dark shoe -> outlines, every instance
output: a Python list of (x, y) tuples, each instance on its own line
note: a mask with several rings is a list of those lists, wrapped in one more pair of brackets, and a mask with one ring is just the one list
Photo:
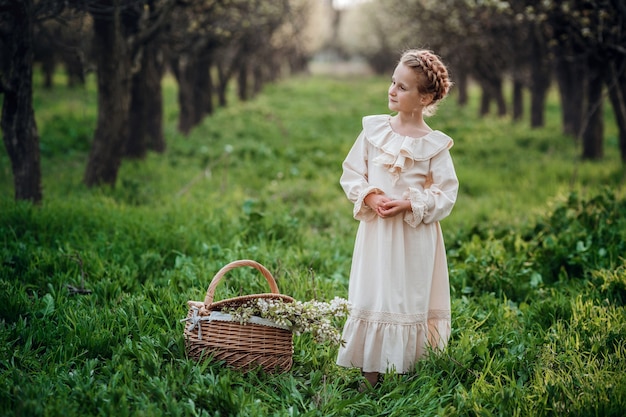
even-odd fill
[(357, 388), (358, 393), (363, 393), (370, 392), (376, 389), (381, 385), (382, 381), (382, 376), (379, 376), (378, 380), (376, 382), (373, 386), (370, 383), (367, 379), (362, 380), (359, 384)]
[(360, 393), (364, 393), (372, 391), (375, 388), (373, 387), (372, 387), (368, 381), (361, 381), (357, 389), (358, 392)]

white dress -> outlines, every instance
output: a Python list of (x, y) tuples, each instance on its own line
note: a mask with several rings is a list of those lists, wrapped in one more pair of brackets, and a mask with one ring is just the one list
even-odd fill
[[(344, 326), (343, 335), (346, 344), (339, 349), (337, 364), (346, 367), (359, 367), (364, 372), (409, 372), (424, 354), (427, 346), (440, 350), (446, 346), (450, 333), (450, 295), (447, 262), (442, 232), (438, 221), (449, 215), (455, 203), (458, 190), (458, 182), (449, 150), (453, 144), (452, 139), (440, 131), (434, 131), (420, 138), (407, 137), (396, 133), (391, 128), (389, 114), (363, 117), (363, 129), (343, 163), (343, 173), (340, 182), (347, 196), (354, 204), (353, 217), (360, 221), (356, 237), (349, 283), (349, 300), (352, 304), (352, 310)], [(381, 192), (393, 199), (407, 199), (411, 201), (412, 211), (387, 219), (379, 218), (375, 212), (364, 204), (363, 200), (370, 192)], [(427, 180), (429, 172), (432, 177), (432, 185)]]

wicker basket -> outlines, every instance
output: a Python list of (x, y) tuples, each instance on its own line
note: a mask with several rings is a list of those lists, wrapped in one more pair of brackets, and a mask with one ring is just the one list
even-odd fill
[[(291, 330), (281, 327), (270, 321), (255, 317), (250, 322), (241, 324), (237, 321), (232, 321), (230, 316), (219, 312), (227, 306), (237, 307), (248, 301), (260, 298), (273, 299), (280, 299), (287, 302), (294, 302), (293, 298), (280, 294), (274, 278), (267, 268), (253, 260), (238, 260), (225, 265), (213, 278), (208, 288), (204, 302), (188, 301), (189, 311), (186, 319), (181, 320), (186, 322), (184, 333), (186, 349), (188, 356), (198, 360), (211, 358), (218, 361), (224, 361), (228, 366), (245, 371), (261, 366), (267, 373), (284, 372), (291, 368), (293, 360), (293, 336)], [(215, 289), (225, 274), (229, 271), (242, 266), (250, 266), (260, 271), (269, 284), (271, 293), (247, 295), (213, 302)]]

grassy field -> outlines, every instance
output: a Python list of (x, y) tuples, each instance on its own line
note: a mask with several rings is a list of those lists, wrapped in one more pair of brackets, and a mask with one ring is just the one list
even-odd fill
[[(387, 79), (374, 77), (297, 77), (268, 87), (254, 100), (220, 109), (186, 138), (176, 132), (176, 90), (171, 78), (165, 81), (167, 153), (123, 163), (116, 188), (86, 189), (81, 182), (96, 118), (95, 88), (92, 78), (86, 89), (36, 90), (35, 107), (41, 138), (44, 202), (40, 208), (14, 202), (10, 166), (4, 147), (0, 152), (0, 407), (5, 415), (126, 416), (624, 416), (626, 409), (626, 202), (615, 124), (609, 107), (606, 111), (606, 158), (599, 162), (581, 162), (579, 145), (560, 133), (558, 99), (551, 94), (545, 129), (530, 130), (526, 121), (516, 124), (505, 118), (476, 118), (477, 91), (470, 106), (458, 108), (452, 96), (429, 122), (455, 139), (452, 152), (460, 182), (460, 195), (452, 215), (442, 223), (448, 251), (453, 307), (453, 332), (448, 349), (426, 358), (408, 375), (388, 375), (377, 392), (358, 394), (359, 371), (335, 366), (336, 347), (314, 343), (307, 335), (295, 337), (294, 368), (286, 374), (238, 373), (215, 363), (198, 364), (186, 358), (182, 334), (187, 300), (202, 300), (210, 280), (221, 267), (235, 259), (255, 259), (271, 269), (282, 292), (301, 300), (346, 297), (355, 224), (350, 206), (338, 184), (342, 160), (358, 134), (362, 115), (386, 112)], [(217, 298), (268, 291), (263, 281), (251, 271), (236, 270), (218, 287)], [(90, 295), (72, 295), (67, 286), (88, 288)]]

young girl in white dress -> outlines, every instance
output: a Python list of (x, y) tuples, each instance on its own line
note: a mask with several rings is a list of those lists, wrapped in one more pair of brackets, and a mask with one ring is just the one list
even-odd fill
[(353, 217), (360, 221), (356, 237), (350, 275), (349, 294), (352, 310), (344, 326), (343, 339), (347, 342), (339, 350), (337, 361), (339, 366), (360, 368), (369, 384), (375, 387), (380, 374), (388, 372), (406, 373), (412, 370), (417, 360), (424, 355), (428, 348), (444, 349), (450, 336), (450, 297), (447, 261), (440, 221), (450, 214), (457, 198), (458, 182), (450, 152), (453, 142), (451, 138), (439, 131), (431, 129), (424, 121), (424, 115), (431, 115), (440, 101), (448, 94), (451, 84), (446, 67), (436, 55), (426, 50), (408, 50), (402, 56), (393, 74), (388, 93), (388, 107), (395, 115), (373, 115), (362, 118), (363, 129), (343, 163), (343, 172), (340, 182), (349, 200), (354, 203)]

